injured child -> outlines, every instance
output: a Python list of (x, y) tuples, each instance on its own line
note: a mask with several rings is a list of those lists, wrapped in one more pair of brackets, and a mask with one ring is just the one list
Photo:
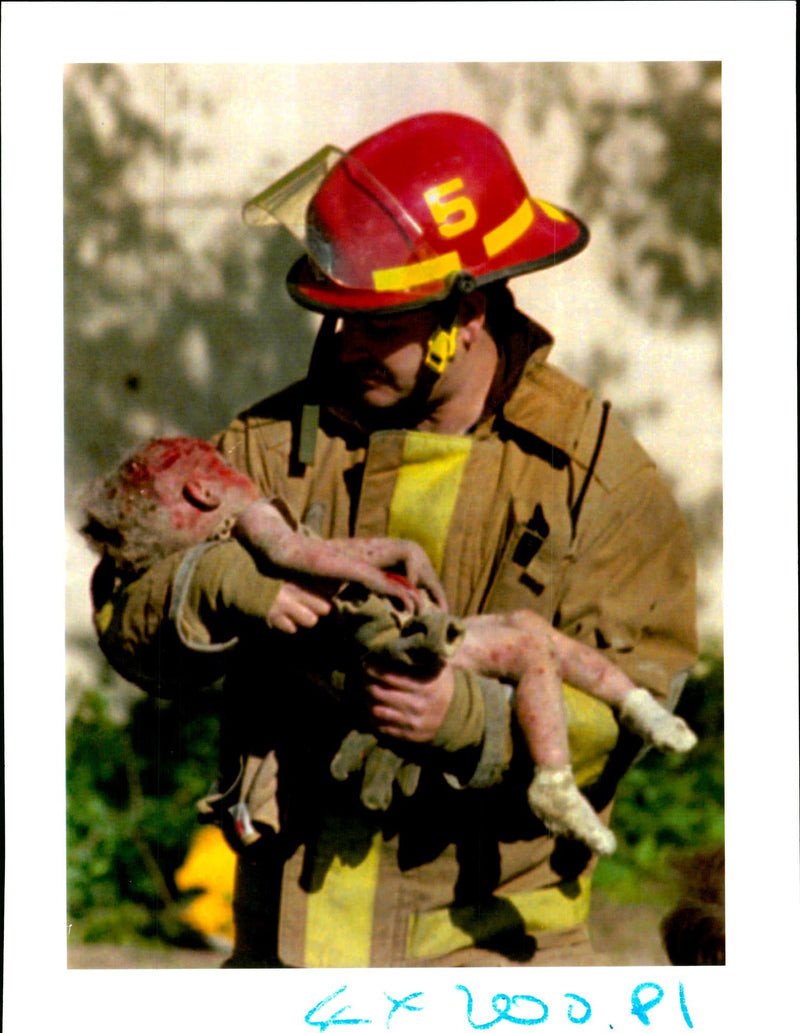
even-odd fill
[[(438, 577), (420, 544), (388, 538), (351, 538), (319, 539), (299, 525), (282, 500), (262, 498), (249, 477), (229, 466), (213, 446), (197, 439), (177, 437), (154, 440), (90, 487), (84, 500), (85, 522), (81, 533), (96, 552), (112, 561), (120, 572), (134, 577), (165, 556), (207, 541), (235, 537), (262, 567), (265, 563), (280, 573), (306, 576), (327, 585), (340, 613), (350, 614), (373, 664), (381, 661), (430, 670), (447, 663), (513, 685), (513, 710), (535, 767), (528, 793), (529, 806), (551, 833), (578, 838), (599, 854), (613, 853), (616, 840), (575, 784), (570, 761), (562, 683), (567, 683), (612, 707), (620, 724), (663, 752), (686, 752), (698, 741), (686, 722), (664, 709), (646, 689), (638, 687), (599, 651), (561, 634), (539, 615), (527, 610), (462, 618), (450, 615)], [(331, 764), (332, 775), (341, 780), (368, 764), (383, 773), (361, 797), (366, 806), (384, 810), (390, 801), (392, 780), (402, 770), (412, 789), (419, 772), (370, 732), (352, 731)]]

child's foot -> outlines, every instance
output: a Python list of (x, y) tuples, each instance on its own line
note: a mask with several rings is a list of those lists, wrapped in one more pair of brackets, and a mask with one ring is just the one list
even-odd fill
[(552, 834), (567, 836), (581, 840), (599, 855), (611, 855), (616, 848), (616, 841), (612, 832), (605, 826), (576, 785), (572, 771), (569, 767), (539, 767), (528, 790), (528, 800), (532, 810)]
[(659, 704), (647, 690), (638, 688), (631, 691), (620, 708), (619, 715), (621, 724), (648, 743), (665, 753), (678, 752), (686, 752), (695, 746), (698, 740), (695, 734), (683, 719), (672, 714)]

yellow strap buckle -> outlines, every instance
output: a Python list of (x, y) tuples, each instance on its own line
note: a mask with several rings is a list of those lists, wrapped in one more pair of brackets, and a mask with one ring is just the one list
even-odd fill
[(431, 337), (428, 342), (425, 365), (440, 376), (455, 355), (456, 347), (456, 340), (458, 327), (455, 323), (448, 330), (440, 326)]

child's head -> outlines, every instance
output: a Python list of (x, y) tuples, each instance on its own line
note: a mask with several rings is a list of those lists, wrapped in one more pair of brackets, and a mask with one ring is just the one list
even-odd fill
[(90, 487), (85, 500), (85, 522), (82, 533), (95, 550), (111, 557), (119, 568), (133, 572), (144, 570), (157, 560), (178, 550), (227, 533), (238, 513), (258, 496), (256, 488), (245, 475), (231, 468), (211, 445), (198, 439), (175, 437), (154, 440), (126, 460), (110, 475), (97, 481)]

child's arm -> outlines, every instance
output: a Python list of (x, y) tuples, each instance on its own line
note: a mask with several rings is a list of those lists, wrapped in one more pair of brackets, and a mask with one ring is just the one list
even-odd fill
[[(378, 538), (323, 540), (304, 534), (289, 524), (281, 508), (265, 500), (259, 500), (247, 506), (237, 519), (233, 533), (244, 544), (277, 567), (313, 577), (342, 582), (357, 582), (373, 592), (400, 598), (407, 609), (415, 611), (420, 608), (421, 598), (415, 587), (425, 588), (440, 605), (444, 604), (444, 592), (423, 548), (410, 541)], [(386, 569), (404, 563), (405, 578), (390, 574)]]

